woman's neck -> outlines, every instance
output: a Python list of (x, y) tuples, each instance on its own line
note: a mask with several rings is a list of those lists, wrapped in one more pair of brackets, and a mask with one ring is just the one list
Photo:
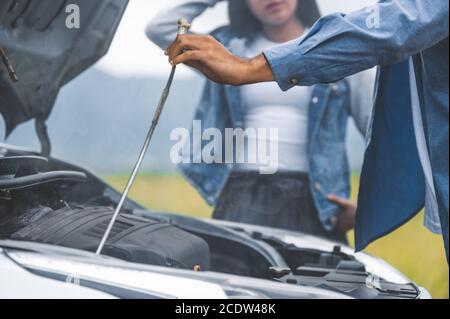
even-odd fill
[(305, 31), (305, 29), (301, 22), (296, 18), (292, 18), (284, 24), (275, 26), (265, 25), (263, 27), (263, 33), (270, 41), (279, 43), (283, 43), (297, 38), (301, 36)]

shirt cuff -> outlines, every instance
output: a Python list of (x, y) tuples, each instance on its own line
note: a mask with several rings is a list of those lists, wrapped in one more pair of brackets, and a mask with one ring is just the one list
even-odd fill
[(264, 51), (263, 53), (271, 69), (275, 79), (282, 91), (287, 91), (293, 87), (301, 84), (301, 78), (302, 70), (305, 69), (301, 60), (301, 54), (299, 51), (299, 41), (298, 39), (276, 47)]

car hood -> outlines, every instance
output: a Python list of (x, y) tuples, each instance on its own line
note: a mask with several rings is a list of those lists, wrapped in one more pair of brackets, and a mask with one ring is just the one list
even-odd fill
[[(34, 243), (18, 242), (7, 240), (0, 240), (0, 266), (6, 269), (4, 263), (9, 260), (17, 266), (13, 273), (21, 275), (14, 277), (14, 283), (24, 277), (28, 280), (36, 281), (38, 285), (35, 289), (39, 294), (46, 293), (50, 295), (63, 292), (68, 288), (55, 286), (55, 282), (66, 282), (89, 290), (79, 292), (95, 298), (110, 298), (193, 299), (264, 299), (268, 298), (283, 299), (349, 299), (347, 295), (325, 289), (300, 285), (290, 285), (259, 279), (214, 272), (198, 272), (131, 263), (105, 256), (98, 256), (92, 253), (66, 248)], [(431, 299), (430, 294), (423, 288), (419, 288), (419, 299)], [(28, 274), (19, 273), (19, 270), (26, 270)], [(42, 278), (47, 278), (49, 282), (42, 282)], [(4, 273), (7, 282), (8, 273)], [(30, 277), (30, 273), (38, 277)], [(366, 259), (367, 265), (370, 260)]]
[[(97, 61), (107, 52), (129, 0), (73, 0), (69, 4), (78, 6), (80, 21), (79, 28), (68, 28), (67, 23), (71, 18), (72, 11), (68, 10), (69, 3), (65, 0), (1, 0), (0, 5), (0, 48), (4, 54), (0, 60), (0, 112), (5, 121), (6, 131), (6, 137), (20, 124), (29, 120), (36, 119), (36, 128), (45, 155), (51, 151), (44, 123), (50, 114), (61, 87), (70, 81)], [(18, 81), (11, 75), (12, 69), (17, 73)]]

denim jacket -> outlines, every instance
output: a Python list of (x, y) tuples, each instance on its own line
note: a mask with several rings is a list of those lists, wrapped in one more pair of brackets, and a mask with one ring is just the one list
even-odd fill
[[(346, 149), (346, 135), (349, 116), (353, 117), (361, 133), (365, 134), (371, 110), (373, 95), (374, 73), (367, 72), (328, 84), (317, 84), (312, 89), (312, 96), (309, 107), (309, 128), (308, 137), (310, 168), (309, 175), (312, 194), (323, 226), (330, 231), (334, 226), (341, 209), (327, 200), (327, 195), (332, 194), (346, 198), (350, 197), (350, 172)], [(225, 128), (243, 127), (243, 110), (239, 87), (219, 85), (207, 80), (193, 120), (200, 120), (203, 130), (209, 128), (218, 128), (224, 137)], [(168, 46), (176, 35), (176, 22), (179, 16), (183, 16), (191, 20), (205, 9), (214, 4), (217, 0), (190, 0), (161, 11), (147, 27), (147, 35), (154, 42), (163, 48)], [(210, 205), (215, 205), (233, 169), (233, 165), (221, 164), (203, 164), (180, 164), (179, 168), (188, 181), (193, 185)], [(236, 55), (244, 57), (246, 40), (237, 38), (228, 27), (221, 27), (211, 34)], [(191, 150), (198, 153), (202, 150)]]
[[(334, 81), (377, 65), (379, 69), (373, 118), (369, 127), (369, 141), (362, 176), (355, 233), (357, 250), (363, 249), (372, 241), (386, 234), (406, 222), (423, 207), (425, 194), (423, 173), (418, 152), (428, 152), (431, 166), (437, 203), (448, 256), (448, 230), (449, 200), (448, 168), (449, 148), (449, 104), (448, 100), (449, 80), (448, 56), (449, 52), (449, 2), (440, 0), (380, 0), (376, 5), (346, 15), (334, 14), (324, 17), (316, 23), (306, 37), (264, 52), (281, 89), (286, 90), (296, 85), (308, 85)], [(413, 127), (409, 84), (410, 74), (408, 59), (413, 61), (418, 97), (421, 108), (427, 149), (422, 150), (416, 145)]]

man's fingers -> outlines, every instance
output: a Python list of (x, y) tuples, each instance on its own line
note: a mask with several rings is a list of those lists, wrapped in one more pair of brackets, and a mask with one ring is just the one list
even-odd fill
[(194, 50), (188, 50), (190, 51), (185, 51), (181, 54), (175, 57), (174, 58), (171, 62), (172, 65), (184, 64), (188, 64), (195, 67), (199, 65), (198, 63), (194, 63), (194, 62), (198, 62), (202, 60), (202, 54), (200, 51)]
[(171, 61), (177, 56), (183, 52), (187, 47), (186, 41), (185, 39), (184, 41), (182, 36), (177, 36), (176, 40), (172, 43), (170, 47), (166, 50), (166, 54), (169, 58), (169, 61)]
[(176, 39), (172, 44), (166, 51), (170, 61), (175, 59), (175, 57), (181, 54), (187, 50), (200, 50), (206, 46), (207, 38), (203, 36), (184, 34), (186, 35), (178, 35)]
[(194, 45), (190, 42), (186, 35), (178, 35), (176, 39), (172, 44), (166, 51), (166, 52), (169, 57), (169, 61), (171, 61), (175, 59), (175, 57), (181, 54), (186, 50), (190, 50), (195, 49)]
[(352, 203), (350, 200), (338, 197), (339, 196), (332, 195), (328, 195), (327, 198), (330, 202), (338, 205), (342, 207), (344, 207), (352, 205)]

